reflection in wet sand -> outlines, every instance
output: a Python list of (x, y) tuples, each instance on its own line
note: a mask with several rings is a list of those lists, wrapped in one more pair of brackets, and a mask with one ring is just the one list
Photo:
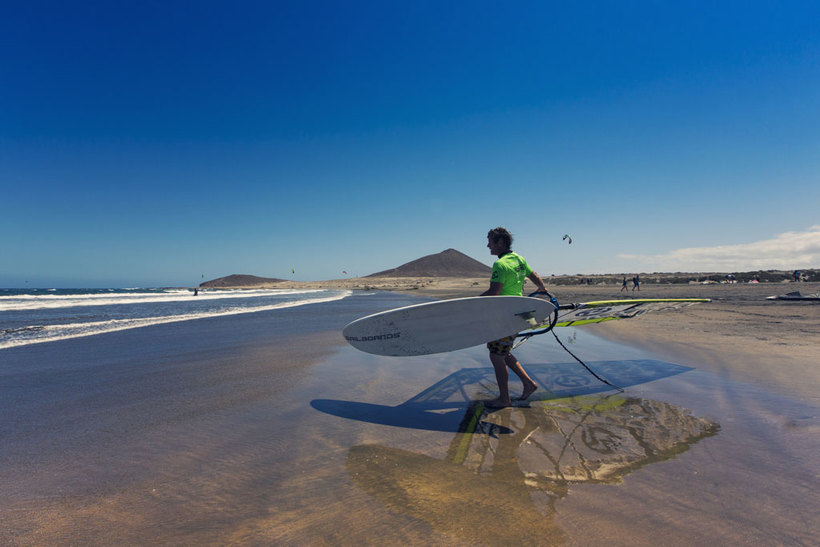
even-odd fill
[(645, 465), (675, 457), (695, 443), (718, 432), (718, 424), (691, 415), (690, 411), (667, 403), (620, 395), (588, 395), (534, 403), (530, 408), (511, 408), (489, 413), (480, 402), (472, 404), (464, 415), (461, 432), (454, 436), (445, 461), (382, 445), (362, 445), (351, 447), (346, 466), (355, 483), (393, 509), (426, 522), (437, 531), (468, 542), (491, 543), (532, 539), (542, 544), (562, 541), (563, 533), (552, 521), (556, 501), (568, 495), (570, 485), (580, 483), (618, 483), (626, 475)]
[[(495, 398), (498, 394), (494, 372), (491, 367), (461, 369), (451, 374), (400, 405), (389, 406), (353, 401), (318, 399), (311, 401), (311, 406), (316, 410), (348, 419), (397, 427), (435, 431), (454, 432), (463, 431), (464, 424), (460, 424), (460, 412), (477, 401)], [(539, 389), (525, 402), (516, 404), (526, 406), (533, 402), (606, 392), (611, 391), (611, 387), (599, 381), (576, 363), (530, 364), (526, 369), (539, 385)], [(688, 372), (691, 368), (661, 361), (643, 360), (598, 361), (590, 363), (597, 371), (616, 384), (623, 387), (633, 386)]]
[(395, 448), (377, 445), (361, 445), (350, 448), (347, 465), (351, 477), (355, 483), (394, 510), (424, 521), (437, 532), (473, 544), (500, 544), (504, 542), (532, 542), (536, 544), (555, 543), (565, 539), (561, 530), (539, 514), (531, 502), (525, 484), (509, 484), (504, 477), (486, 476), (478, 477), (471, 471), (453, 463)]

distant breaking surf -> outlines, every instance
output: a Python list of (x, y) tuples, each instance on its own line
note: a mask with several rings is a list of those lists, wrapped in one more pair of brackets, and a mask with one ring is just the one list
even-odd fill
[(350, 290), (316, 290), (220, 291), (210, 294), (206, 292), (194, 297), (189, 291), (169, 290), (165, 292), (129, 292), (125, 294), (82, 294), (41, 296), (28, 294), (0, 297), (0, 318), (3, 326), (0, 330), (0, 350), (15, 347), (95, 335), (156, 325), (200, 319), (252, 313), (341, 300), (353, 294)]

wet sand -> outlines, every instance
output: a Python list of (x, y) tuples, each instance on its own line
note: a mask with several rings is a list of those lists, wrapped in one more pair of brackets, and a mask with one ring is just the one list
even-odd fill
[[(666, 544), (812, 544), (820, 533), (820, 424), (816, 394), (820, 306), (766, 302), (763, 297), (790, 291), (790, 285), (642, 287), (641, 296), (707, 296), (715, 302), (556, 333), (567, 347), (624, 391), (617, 392), (591, 378), (548, 334), (528, 341), (516, 353), (541, 386), (528, 405), (490, 412), (479, 401), (495, 397), (493, 376), (482, 348), (420, 358), (384, 358), (357, 352), (342, 341), (338, 329), (354, 317), (426, 299), (472, 295), (485, 289), (469, 280), (445, 286), (433, 282), (401, 292), (365, 292), (312, 311), (310, 307), (149, 328), (0, 352), (0, 387), (3, 391), (0, 455), (0, 543), (15, 545), (70, 544), (277, 544), (296, 545), (386, 543), (467, 545), (507, 543), (656, 545), (660, 536)], [(561, 302), (618, 298), (617, 287), (553, 287)]]

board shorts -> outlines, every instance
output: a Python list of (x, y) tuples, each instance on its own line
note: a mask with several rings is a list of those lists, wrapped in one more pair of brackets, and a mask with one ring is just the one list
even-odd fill
[(513, 346), (516, 335), (512, 335), (494, 341), (488, 342), (487, 345), (488, 350), (493, 354), (505, 356), (510, 354)]

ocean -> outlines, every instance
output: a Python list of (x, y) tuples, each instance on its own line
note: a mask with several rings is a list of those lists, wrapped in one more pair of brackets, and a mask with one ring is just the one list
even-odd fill
[(186, 288), (130, 288), (126, 289), (0, 289), (0, 349), (88, 336), (167, 323), (266, 311), (334, 301), (350, 297), (352, 290), (228, 290), (222, 289), (194, 291)]

